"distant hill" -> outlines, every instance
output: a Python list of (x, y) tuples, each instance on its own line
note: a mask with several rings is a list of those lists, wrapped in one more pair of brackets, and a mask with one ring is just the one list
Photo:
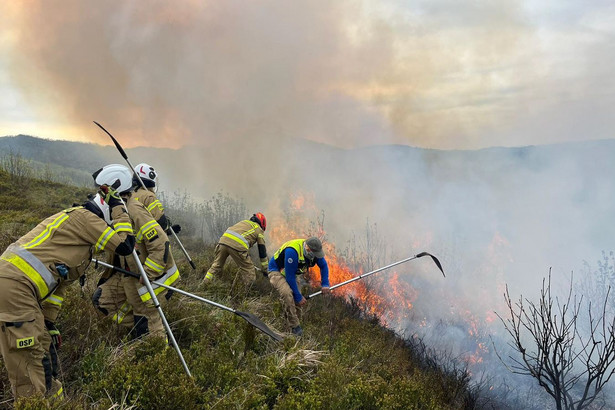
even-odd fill
[(12, 137), (6, 137), (0, 138), (0, 152), (15, 151), (26, 157), (37, 161), (53, 163), (62, 166), (86, 171), (92, 168), (92, 163), (100, 163), (107, 162), (114, 159), (115, 149), (108, 147), (92, 144), (66, 141), (45, 139), (24, 135), (19, 135)]
[[(413, 212), (426, 206), (446, 200), (454, 207), (457, 201), (482, 196), (506, 212), (515, 212), (511, 202), (522, 202), (520, 206), (533, 208), (532, 201), (587, 201), (589, 192), (600, 192), (604, 200), (611, 201), (610, 192), (615, 191), (615, 180), (609, 176), (615, 174), (615, 140), (608, 140), (513, 148), (493, 148), (471, 151), (443, 151), (396, 145), (378, 146), (354, 149), (342, 149), (305, 140), (256, 139), (252, 141), (217, 141), (208, 147), (188, 146), (176, 150), (140, 147), (126, 150), (132, 163), (148, 162), (159, 171), (161, 190), (169, 192), (187, 190), (195, 199), (206, 198), (221, 190), (244, 198), (249, 206), (263, 208), (269, 205), (272, 197), (285, 197), (296, 191), (313, 192), (318, 199), (318, 206), (327, 209), (350, 205), (361, 210), (360, 215), (373, 218), (389, 206), (386, 202), (390, 200)], [(0, 138), (0, 156), (11, 151), (38, 162), (54, 164), (75, 173), (79, 181), (107, 163), (125, 163), (114, 146), (42, 139), (24, 135)]]
[[(246, 142), (232, 141), (219, 141), (207, 147), (187, 146), (176, 150), (172, 149), (140, 147), (126, 150), (132, 163), (147, 162), (160, 169), (166, 177), (162, 179), (163, 188), (179, 188), (200, 191), (204, 189), (214, 192), (224, 186), (226, 182), (240, 182), (247, 186), (254, 184), (258, 189), (243, 189), (252, 192), (269, 185), (301, 185), (312, 189), (319, 186), (323, 181), (346, 184), (353, 181), (377, 185), (399, 176), (410, 184), (418, 176), (432, 180), (479, 180), (496, 184), (513, 170), (536, 172), (564, 164), (576, 164), (586, 171), (609, 172), (615, 169), (612, 159), (615, 154), (615, 140), (608, 140), (510, 148), (500, 147), (469, 151), (452, 151), (425, 149), (399, 145), (376, 146), (354, 149), (342, 149), (305, 140), (288, 139)], [(96, 144), (45, 139), (24, 135), (0, 137), (0, 155), (11, 151), (38, 162), (55, 164), (60, 166), (90, 173), (107, 163), (125, 163), (114, 146), (103, 146)]]

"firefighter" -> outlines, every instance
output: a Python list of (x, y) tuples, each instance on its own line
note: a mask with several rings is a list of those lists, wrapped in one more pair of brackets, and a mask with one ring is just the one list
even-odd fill
[(301, 307), (307, 303), (306, 299), (301, 294), (299, 288), (299, 276), (307, 272), (308, 268), (318, 265), (320, 272), (323, 295), (329, 293), (329, 272), (327, 263), (320, 239), (316, 237), (311, 237), (307, 239), (294, 239), (283, 244), (269, 261), (268, 274), (270, 282), (279, 294), (285, 309), (286, 318), (293, 334), (299, 336), (303, 334), (299, 319), (301, 312)]
[[(138, 338), (147, 334), (164, 335), (164, 327), (160, 316), (142, 279), (138, 279), (109, 269), (103, 275), (98, 283), (98, 287), (92, 298), (94, 305), (106, 316), (111, 316), (115, 322), (132, 328), (131, 333), (132, 338)], [(171, 253), (169, 240), (164, 230), (141, 202), (132, 195), (121, 195), (125, 201), (136, 238), (136, 247), (139, 259), (150, 281), (157, 281), (170, 286), (179, 279), (179, 272)], [(139, 269), (132, 255), (125, 256), (116, 254), (109, 257), (108, 262), (114, 265), (139, 274)], [(104, 184), (113, 171), (117, 167), (127, 168), (122, 165), (110, 164), (93, 174), (96, 184)], [(155, 294), (167, 292), (165, 288), (152, 284)]]
[[(110, 316), (115, 323), (125, 327), (132, 328), (134, 324), (134, 318), (131, 305), (125, 299), (122, 283), (120, 281), (121, 277), (110, 270), (106, 270), (98, 284), (99, 286), (93, 296), (92, 300), (95, 306), (106, 316)], [(158, 174), (153, 167), (146, 163), (141, 163), (134, 167), (133, 184), (135, 190), (132, 195), (134, 199), (142, 203), (160, 226), (164, 229), (167, 235), (171, 235), (170, 228), (176, 233), (181, 232), (181, 226), (176, 224), (171, 226), (170, 220), (166, 217), (162, 203), (158, 199), (156, 194), (158, 187)], [(165, 291), (165, 299), (169, 299), (174, 291)], [(112, 265), (115, 259), (111, 257), (106, 261)], [(103, 288), (106, 289), (106, 294), (101, 301), (102, 292)], [(138, 179), (140, 178), (146, 188), (145, 190)], [(103, 282), (108, 282), (102, 287)]]
[(221, 237), (214, 251), (214, 261), (205, 276), (204, 281), (206, 283), (212, 280), (214, 276), (220, 273), (229, 255), (236, 263), (239, 267), (239, 275), (246, 289), (256, 280), (255, 268), (249, 253), (249, 249), (257, 243), (259, 256), (261, 263), (261, 272), (266, 275), (268, 266), (267, 253), (264, 236), (267, 224), (265, 216), (261, 212), (257, 212), (248, 219), (243, 220), (228, 228)]
[(63, 397), (62, 383), (57, 379), (57, 350), (61, 345), (61, 334), (54, 324), (69, 285), (82, 277), (89, 264), (93, 251), (108, 250), (123, 255), (128, 255), (133, 251), (135, 240), (127, 213), (118, 196), (118, 192), (132, 185), (130, 173), (118, 173), (112, 181), (100, 186), (97, 194), (82, 205), (66, 209), (46, 219), (25, 235), (9, 246), (0, 257), (0, 348), (8, 373), (12, 391), (15, 398), (40, 394), (55, 398)]

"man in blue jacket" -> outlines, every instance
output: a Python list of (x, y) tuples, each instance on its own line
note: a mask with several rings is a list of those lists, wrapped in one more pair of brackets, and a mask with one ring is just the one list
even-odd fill
[(269, 261), (268, 274), (270, 282), (278, 292), (285, 308), (286, 317), (294, 335), (301, 336), (303, 332), (299, 322), (300, 308), (307, 302), (300, 292), (298, 283), (299, 275), (306, 273), (307, 269), (316, 265), (320, 268), (322, 292), (329, 293), (328, 267), (320, 239), (313, 237), (306, 239), (294, 239), (283, 244)]

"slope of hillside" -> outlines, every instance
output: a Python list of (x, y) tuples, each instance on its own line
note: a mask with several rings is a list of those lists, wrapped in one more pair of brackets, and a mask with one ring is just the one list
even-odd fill
[[(314, 408), (456, 408), (474, 408), (478, 396), (470, 390), (468, 375), (455, 365), (443, 371), (425, 352), (417, 341), (404, 340), (379, 325), (377, 320), (366, 315), (356, 306), (335, 298), (318, 298), (311, 301), (304, 320), (305, 336), (297, 340), (289, 335), (282, 343), (277, 343), (250, 327), (237, 316), (194, 300), (175, 295), (164, 309), (193, 375), (192, 380), (186, 376), (173, 349), (166, 348), (160, 340), (128, 341), (125, 331), (100, 318), (89, 301), (97, 279), (97, 272), (91, 266), (84, 288), (75, 283), (65, 302), (58, 323), (63, 335), (64, 343), (60, 353), (62, 377), (68, 397), (55, 408), (131, 408), (184, 409), (207, 408), (278, 408), (291, 409)], [(0, 233), (2, 249), (47, 216), (84, 199), (87, 190), (25, 178), (16, 183), (13, 176), (0, 169)], [(174, 250), (182, 276), (181, 288), (239, 310), (254, 313), (274, 328), (283, 329), (282, 309), (268, 282), (261, 275), (246, 298), (231, 298), (230, 293), (236, 266), (228, 264), (221, 278), (204, 290), (199, 282), (212, 259), (212, 248), (197, 240), (182, 238), (198, 267), (194, 273), (181, 254)], [(5, 369), (0, 365), (0, 405), (11, 407), (10, 390)], [(17, 402), (14, 408), (31, 409), (46, 407), (42, 399), (32, 398)]]

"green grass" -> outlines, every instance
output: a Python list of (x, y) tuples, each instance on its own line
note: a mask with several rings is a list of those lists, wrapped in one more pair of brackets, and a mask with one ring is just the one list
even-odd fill
[[(252, 328), (237, 315), (177, 294), (163, 308), (193, 376), (189, 378), (185, 373), (174, 349), (166, 347), (159, 338), (128, 342), (125, 331), (102, 319), (89, 301), (99, 274), (90, 267), (85, 286), (73, 285), (60, 314), (58, 324), (65, 342), (59, 353), (66, 399), (47, 408), (78, 409), (138, 408), (147, 409), (253, 408), (296, 409), (312, 408), (335, 409), (448, 409), (471, 408), (472, 399), (467, 378), (420, 365), (409, 344), (390, 331), (380, 326), (376, 318), (367, 318), (361, 310), (337, 298), (320, 297), (310, 300), (302, 322), (305, 334), (300, 340), (289, 336), (279, 344)], [(195, 239), (181, 238), (197, 266), (196, 272), (191, 269), (178, 249), (172, 250), (183, 276), (178, 287), (235, 309), (252, 313), (278, 331), (286, 331), (280, 302), (266, 279), (260, 275), (248, 295), (242, 299), (230, 298), (230, 289), (237, 267), (229, 260), (223, 274), (205, 289), (200, 282), (213, 257), (213, 248)], [(2, 249), (48, 216), (85, 198), (88, 190), (29, 179), (18, 186), (11, 182), (11, 176), (0, 170), (0, 238)], [(47, 403), (39, 398), (28, 398), (13, 404), (18, 409), (44, 409)], [(4, 387), (0, 394), (0, 401), (9, 407), (10, 391), (6, 373), (2, 366), (0, 380)]]

